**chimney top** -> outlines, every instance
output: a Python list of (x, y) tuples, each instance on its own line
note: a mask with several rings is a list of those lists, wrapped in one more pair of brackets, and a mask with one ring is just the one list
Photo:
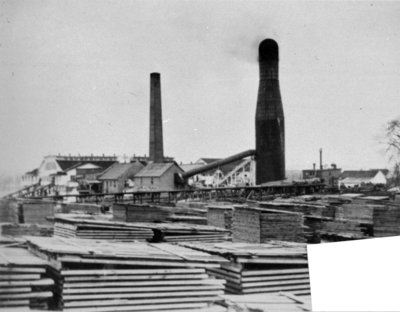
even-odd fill
[(272, 39), (265, 39), (260, 43), (259, 48), (259, 61), (279, 61), (279, 51), (278, 44)]

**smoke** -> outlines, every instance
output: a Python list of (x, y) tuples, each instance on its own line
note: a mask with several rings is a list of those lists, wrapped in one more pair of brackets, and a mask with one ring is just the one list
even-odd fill
[(272, 4), (260, 2), (210, 2), (205, 1), (201, 2), (190, 2), (191, 7), (181, 7), (174, 17), (173, 23), (175, 28), (176, 33), (183, 34), (188, 43), (188, 46), (198, 46), (205, 51), (215, 51), (215, 53), (224, 53), (226, 57), (233, 58), (237, 61), (248, 63), (257, 63), (258, 50), (258, 46), (261, 41), (267, 38), (279, 39), (274, 27), (274, 11), (267, 8)]

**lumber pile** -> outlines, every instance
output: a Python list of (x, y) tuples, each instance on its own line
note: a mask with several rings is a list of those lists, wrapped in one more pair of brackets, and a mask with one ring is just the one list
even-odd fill
[(283, 212), (277, 213), (271, 210), (263, 210), (260, 216), (261, 218), (261, 243), (262, 243), (268, 240), (279, 240), (299, 242), (304, 242), (303, 220), (303, 216), (301, 213), (297, 213)]
[(117, 240), (118, 241), (143, 241), (153, 239), (153, 232), (151, 229), (127, 223), (96, 220), (93, 218), (81, 216), (69, 217), (65, 214), (64, 216), (55, 216), (54, 234), (55, 236), (66, 237), (70, 237), (92, 239)]
[(161, 222), (166, 221), (168, 217), (172, 216), (172, 212), (170, 208), (161, 206), (146, 204), (129, 204), (115, 203), (113, 206), (113, 217), (115, 221), (132, 222)]
[(320, 231), (321, 237), (336, 240), (362, 239), (367, 237), (366, 233), (368, 230), (368, 228), (358, 222), (347, 220), (333, 220), (329, 221), (323, 221), (321, 224), (321, 229)]
[(70, 216), (66, 214), (55, 216), (54, 235), (60, 237), (70, 237), (86, 239), (99, 239), (119, 241), (142, 241), (163, 242), (196, 241), (200, 241), (217, 242), (230, 240), (230, 234), (227, 230), (205, 225), (177, 223), (170, 223), (164, 222), (160, 223), (140, 222), (130, 223), (102, 220), (97, 217), (80, 215)]
[(375, 205), (373, 213), (373, 232), (375, 237), (386, 237), (391, 236), (400, 235), (400, 205), (397, 203), (388, 204), (382, 205)]
[(370, 204), (351, 202), (353, 203), (346, 203), (336, 207), (335, 219), (340, 220), (348, 220), (366, 224), (373, 224), (373, 210), (376, 205), (370, 205)]
[(296, 199), (276, 199), (272, 201), (268, 201), (258, 202), (258, 207), (285, 211), (301, 213), (305, 215), (322, 216), (326, 216), (332, 215), (333, 217), (334, 210), (329, 209), (328, 205), (320, 203), (315, 203), (305, 202), (304, 200)]
[(307, 243), (320, 243), (321, 241), (321, 235), (322, 223), (326, 221), (331, 221), (332, 219), (331, 218), (327, 218), (316, 216), (304, 216), (304, 224), (307, 228), (305, 231), (305, 235), (307, 239)]
[(181, 222), (206, 225), (207, 223), (206, 213), (205, 209), (186, 207), (174, 207), (144, 204), (127, 204), (115, 203), (113, 206), (113, 217), (115, 221), (132, 222), (163, 222), (167, 221), (176, 222)]
[(222, 278), (226, 280), (226, 292), (237, 294), (268, 293), (275, 293), (283, 291), (289, 291), (294, 294), (299, 295), (310, 295), (310, 290), (306, 246), (306, 244), (272, 241), (264, 244), (230, 243), (207, 244), (203, 243), (180, 243), (180, 245), (198, 250), (207, 252), (211, 254), (222, 256), (231, 261), (228, 263), (222, 263), (220, 268), (209, 268), (208, 271), (217, 278)]
[[(187, 216), (197, 216), (206, 218), (207, 211), (206, 208), (202, 207), (194, 207), (179, 205), (178, 202), (176, 206), (169, 207), (170, 209), (174, 214), (174, 215)], [(203, 203), (204, 205), (206, 204), (204, 203)]]
[(211, 226), (203, 225), (187, 224), (164, 223), (160, 224), (153, 224), (152, 227), (155, 233), (154, 237), (154, 241), (161, 242), (188, 242), (192, 241), (211, 242), (220, 242), (227, 241), (231, 240), (230, 232), (227, 230)]
[(100, 214), (101, 212), (101, 206), (96, 204), (80, 203), (62, 203), (61, 205), (61, 209), (62, 213), (76, 213), (95, 214)]
[(184, 215), (174, 214), (166, 219), (168, 220), (166, 221), (175, 222), (180, 222), (190, 224), (207, 225), (207, 218), (199, 216), (191, 215)]
[(22, 214), (23, 222), (21, 223), (42, 224), (53, 224), (46, 218), (54, 216), (55, 205), (53, 202), (42, 200), (24, 199), (22, 202)]
[(2, 235), (15, 236), (26, 236), (24, 235), (33, 236), (52, 236), (54, 231), (53, 226), (40, 225), (34, 224), (2, 224), (1, 227), (1, 231)]
[(207, 224), (213, 226), (226, 229), (231, 230), (232, 226), (232, 221), (234, 206), (232, 205), (211, 205), (207, 206)]
[(183, 201), (177, 202), (176, 206), (178, 207), (191, 208), (202, 209), (205, 213), (206, 211), (206, 207), (208, 204), (208, 203), (204, 201), (188, 200), (187, 201)]
[(289, 293), (282, 293), (276, 294), (273, 293), (269, 294), (261, 294), (239, 295), (223, 295), (224, 300), (223, 305), (229, 308), (229, 311), (242, 312), (257, 311), (280, 312), (298, 312), (311, 311), (311, 306), (310, 302), (299, 297), (293, 295)]
[(234, 211), (232, 224), (233, 242), (239, 242), (262, 243), (271, 240), (281, 240), (297, 242), (304, 242), (303, 219), (303, 215), (299, 213), (269, 209), (236, 206)]
[(261, 243), (261, 232), (260, 213), (257, 209), (247, 208), (242, 208), (234, 210), (232, 221), (232, 237), (234, 242)]
[(50, 271), (56, 283), (54, 307), (66, 311), (100, 312), (113, 311), (173, 311), (183, 309), (187, 310), (206, 307), (219, 299), (219, 295), (223, 294), (223, 281), (212, 278), (206, 274), (206, 268), (219, 268), (220, 263), (227, 262), (224, 258), (180, 246), (167, 244), (130, 243), (54, 238), (35, 238), (28, 239), (28, 245), (31, 250), (42, 257), (52, 259)]
[(0, 199), (0, 218), (1, 222), (9, 222), (14, 223), (18, 221), (17, 206), (17, 201), (14, 199), (10, 199), (2, 198), (4, 199)]
[(48, 302), (53, 296), (51, 289), (54, 283), (53, 280), (45, 277), (47, 262), (33, 255), (25, 249), (21, 248), (12, 248), (0, 247), (0, 311), (9, 311), (13, 308), (21, 309), (26, 308), (44, 309), (48, 307)]
[(203, 225), (207, 225), (207, 221), (206, 212), (204, 208), (182, 207), (178, 206), (176, 207), (169, 207), (169, 209), (172, 214), (167, 219), (167, 221), (174, 222), (181, 222), (186, 223)]

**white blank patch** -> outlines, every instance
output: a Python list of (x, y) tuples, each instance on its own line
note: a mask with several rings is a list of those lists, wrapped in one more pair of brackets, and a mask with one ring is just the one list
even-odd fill
[(308, 245), (308, 254), (310, 274), (312, 307), (313, 311), (400, 311), (400, 237), (388, 237), (354, 241), (313, 245)]

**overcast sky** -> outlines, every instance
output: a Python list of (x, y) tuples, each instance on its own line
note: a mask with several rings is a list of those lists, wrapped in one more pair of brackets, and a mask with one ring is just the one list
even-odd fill
[(344, 170), (388, 166), (383, 146), (378, 143), (384, 124), (400, 115), (400, 2), (342, 1), (329, 2), (291, 1), (125, 1), (2, 0), (0, 8), (0, 172), (22, 173), (38, 167), (43, 157), (49, 154), (148, 154), (149, 120), (149, 77), (151, 72), (161, 72), (161, 80), (165, 154), (183, 162), (194, 161), (201, 157), (224, 157), (255, 147), (255, 114), (258, 85), (257, 51), (259, 42), (266, 38), (274, 38), (280, 46), (280, 84), (286, 123), (286, 157), (287, 169), (311, 168), (313, 162), (318, 162), (318, 149), (324, 149), (324, 163), (329, 165), (334, 162)]

